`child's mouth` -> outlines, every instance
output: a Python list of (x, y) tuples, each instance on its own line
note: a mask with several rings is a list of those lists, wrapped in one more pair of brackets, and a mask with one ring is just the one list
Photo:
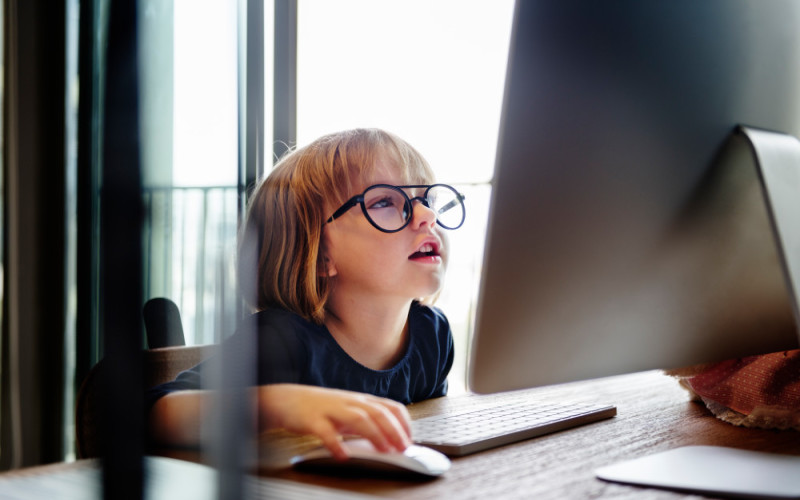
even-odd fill
[(425, 258), (434, 257), (439, 257), (438, 249), (434, 245), (430, 244), (424, 244), (420, 249), (409, 256), (410, 260)]

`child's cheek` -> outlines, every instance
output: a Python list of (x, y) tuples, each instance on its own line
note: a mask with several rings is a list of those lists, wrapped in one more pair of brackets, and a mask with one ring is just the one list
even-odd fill
[(449, 257), (449, 251), (450, 245), (449, 236), (446, 230), (441, 229), (437, 227), (437, 233), (441, 240), (442, 245), (439, 251), (442, 261), (443, 267), (446, 268), (448, 263)]

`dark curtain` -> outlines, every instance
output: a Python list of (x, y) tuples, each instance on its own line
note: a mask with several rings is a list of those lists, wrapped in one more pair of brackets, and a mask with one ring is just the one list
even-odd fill
[(64, 457), (64, 394), (65, 264), (64, 260), (65, 232), (65, 4), (36, 0), (6, 0), (3, 27), (4, 47), (3, 100), (3, 293), (0, 422), (0, 468), (9, 468), (59, 461)]

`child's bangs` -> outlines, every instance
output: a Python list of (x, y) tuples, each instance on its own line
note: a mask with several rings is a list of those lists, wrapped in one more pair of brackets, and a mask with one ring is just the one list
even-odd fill
[(403, 140), (391, 134), (386, 133), (385, 141), (380, 148), (382, 155), (394, 166), (402, 184), (408, 185), (419, 184), (430, 184), (434, 182), (435, 177), (431, 168), (423, 156), (409, 144)]
[(355, 129), (341, 134), (335, 142), (335, 151), (331, 151), (329, 158), (330, 163), (331, 197), (334, 205), (339, 205), (368, 187), (373, 182), (369, 180), (378, 178), (378, 170), (380, 163), (388, 163), (395, 169), (401, 184), (432, 184), (435, 177), (432, 170), (422, 155), (405, 141), (390, 133), (375, 129)]
[(414, 149), (406, 145), (407, 151), (400, 150), (397, 159), (393, 162), (398, 170), (399, 176), (403, 179), (403, 183), (407, 185), (426, 184), (431, 184), (436, 180), (432, 170), (425, 159)]
[(330, 172), (331, 181), (331, 199), (335, 205), (340, 205), (353, 196), (363, 191), (367, 186), (364, 179), (368, 179), (373, 174), (374, 168), (374, 160), (373, 155), (365, 151), (366, 154), (356, 154), (352, 151), (348, 151), (344, 155), (340, 150), (340, 154), (333, 160), (332, 168)]

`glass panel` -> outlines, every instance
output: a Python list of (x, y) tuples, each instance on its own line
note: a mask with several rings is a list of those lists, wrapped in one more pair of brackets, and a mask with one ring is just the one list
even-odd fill
[(64, 372), (64, 396), (63, 411), (64, 417), (63, 445), (65, 460), (75, 459), (74, 440), (74, 427), (75, 387), (73, 377), (76, 369), (77, 321), (77, 304), (78, 300), (77, 283), (77, 198), (78, 140), (79, 82), (78, 54), (79, 46), (79, 0), (68, 0), (65, 5), (66, 11), (65, 90), (65, 135), (64, 139), (66, 147), (65, 168), (65, 254), (64, 258), (65, 272), (65, 285)]
[(145, 298), (168, 297), (179, 306), (187, 345), (213, 343), (234, 330), (236, 315), (236, 292), (233, 268), (236, 244), (239, 120), (237, 111), (239, 95), (238, 52), (239, 3), (211, 0), (149, 0), (140, 5), (142, 80), (142, 124), (144, 195), (148, 217), (145, 226)]
[(328, 132), (355, 127), (379, 127), (396, 133), (414, 145), (431, 162), (439, 181), (451, 184), (466, 195), (467, 218), (463, 227), (449, 234), (452, 247), (447, 282), (437, 305), (445, 311), (452, 325), (457, 348), (457, 359), (450, 378), (451, 392), (463, 390), (465, 383), (466, 353), (477, 289), (501, 106), (513, 6), (513, 0), (484, 1), (446, 0), (382, 0), (301, 0), (298, 14), (298, 143), (304, 144)]

